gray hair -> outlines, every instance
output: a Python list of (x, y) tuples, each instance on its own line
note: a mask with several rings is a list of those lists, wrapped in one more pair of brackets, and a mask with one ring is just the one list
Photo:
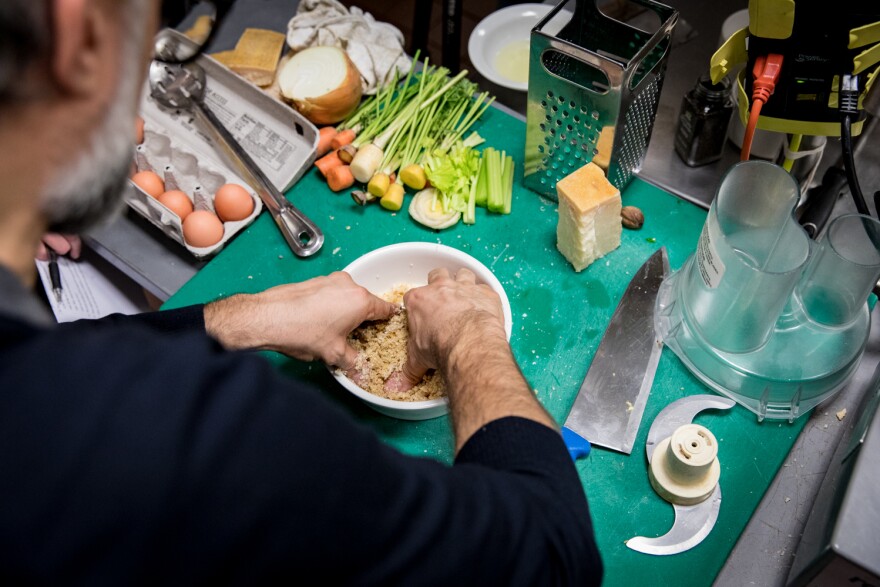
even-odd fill
[(32, 63), (48, 56), (51, 44), (51, 33), (46, 0), (1, 0), (0, 5), (0, 103), (7, 102), (17, 97), (20, 93), (21, 76)]

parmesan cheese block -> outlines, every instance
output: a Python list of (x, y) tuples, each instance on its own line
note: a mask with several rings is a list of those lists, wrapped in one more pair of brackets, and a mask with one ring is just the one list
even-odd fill
[(273, 83), (282, 49), (286, 38), (284, 34), (274, 31), (252, 28), (247, 28), (240, 38), (234, 50), (222, 52), (214, 55), (216, 59), (238, 74), (257, 86), (264, 87)]
[(622, 228), (621, 219), (621, 199), (619, 190), (607, 181), (601, 168), (593, 163), (588, 163), (561, 180), (556, 184), (559, 203), (559, 215), (557, 229), (557, 248), (574, 267), (578, 273), (593, 262), (619, 246)]
[(232, 50), (228, 50), (210, 54), (211, 57), (225, 66), (229, 67), (234, 60), (236, 53)]

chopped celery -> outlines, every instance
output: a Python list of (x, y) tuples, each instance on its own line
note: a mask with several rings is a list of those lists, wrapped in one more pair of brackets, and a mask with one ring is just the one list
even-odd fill
[(489, 189), (487, 208), (492, 212), (501, 212), (503, 208), (503, 197), (502, 179), (504, 163), (506, 159), (503, 154), (494, 149), (490, 155), (489, 179), (490, 191)]
[(476, 198), (479, 181), (479, 179), (483, 174), (484, 160), (480, 157), (478, 164), (478, 170), (475, 176), (471, 178), (471, 187), (468, 199), (467, 208), (464, 212), (463, 217), (463, 222), (466, 224), (475, 224), (475, 214)]
[(514, 171), (514, 162), (512, 157), (508, 156), (504, 174), (504, 196), (502, 213), (507, 214), (511, 212)]
[(472, 183), (479, 173), (480, 157), (476, 150), (458, 145), (447, 154), (438, 152), (425, 158), (425, 170), (431, 185), (435, 187), (442, 193), (444, 210), (448, 211), (455, 210), (461, 212), (465, 212), (468, 206)]
[(493, 149), (490, 147), (484, 150), (481, 159), (480, 169), (477, 181), (477, 185), (475, 197), (475, 205), (477, 206), (486, 207), (488, 194), (488, 159), (487, 152)]

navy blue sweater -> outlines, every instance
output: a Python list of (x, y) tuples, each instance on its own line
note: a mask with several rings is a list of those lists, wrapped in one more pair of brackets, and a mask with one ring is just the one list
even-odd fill
[(468, 441), (451, 467), (428, 459), (408, 457), (387, 446), (316, 391), (283, 376), (257, 354), (227, 352), (205, 334), (201, 306), (137, 317), (121, 317), (42, 328), (0, 314), (0, 584), (168, 584), (298, 582), (310, 576), (320, 584), (431, 585), (587, 585), (600, 583), (602, 571), (582, 486), (559, 435), (542, 425), (515, 417), (491, 422)]

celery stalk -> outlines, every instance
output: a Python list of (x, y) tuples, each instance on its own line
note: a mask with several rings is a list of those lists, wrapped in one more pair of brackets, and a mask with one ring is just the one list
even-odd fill
[(514, 162), (512, 157), (508, 156), (506, 166), (505, 164), (504, 183), (504, 195), (502, 213), (507, 214), (511, 213), (514, 172)]
[(493, 150), (490, 146), (482, 152), (480, 170), (478, 174), (475, 198), (475, 205), (483, 207), (486, 207), (488, 194), (488, 153)]
[(471, 183), (471, 187), (469, 195), (467, 209), (463, 217), (463, 222), (466, 224), (475, 224), (475, 214), (476, 198), (479, 180), (480, 179), (485, 162), (482, 158), (480, 160), (479, 169), (475, 177), (472, 178)]
[(505, 160), (499, 152), (494, 150), (490, 159), (489, 177), (490, 187), (487, 206), (490, 212), (500, 212), (503, 208), (503, 197), (501, 181), (503, 170), (503, 165)]

